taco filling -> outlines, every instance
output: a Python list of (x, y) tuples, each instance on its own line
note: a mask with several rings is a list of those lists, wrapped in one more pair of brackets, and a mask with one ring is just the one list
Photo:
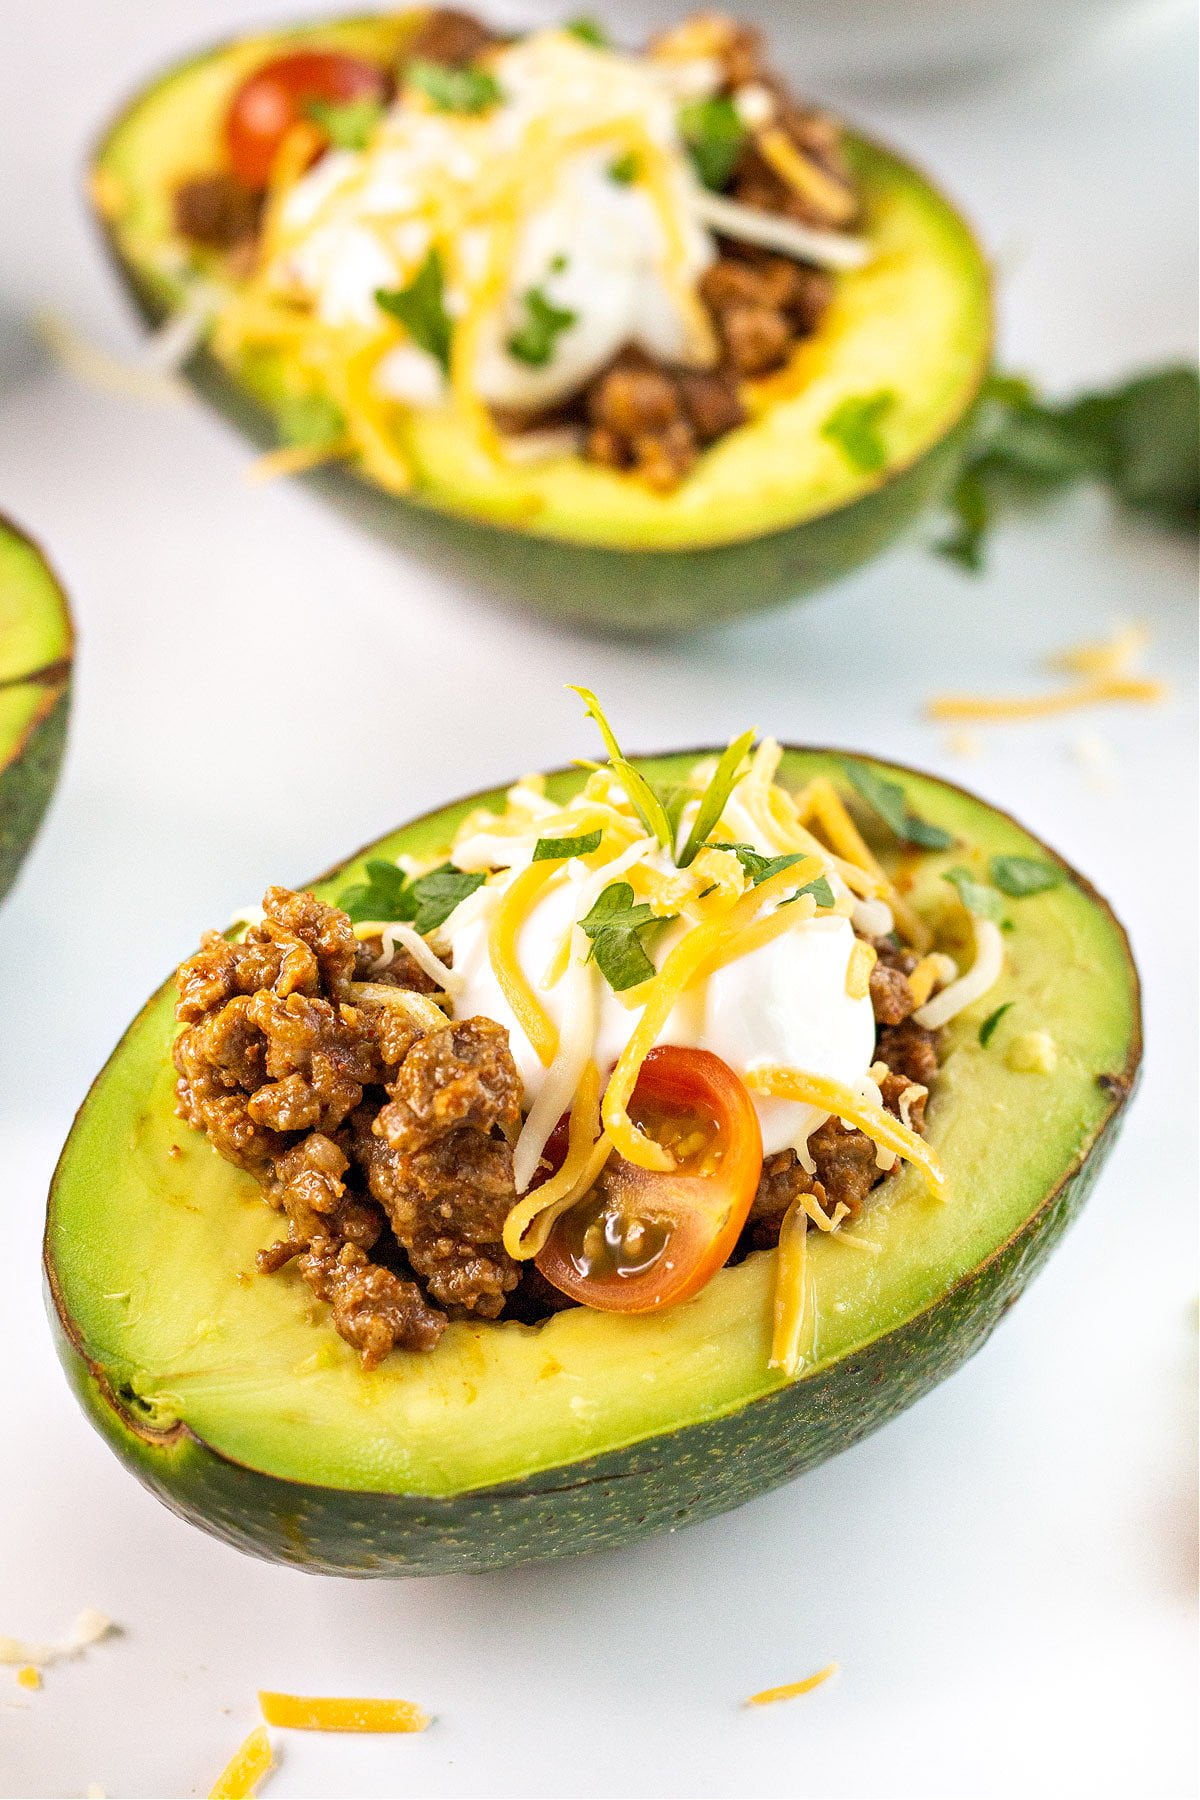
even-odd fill
[[(333, 1327), (372, 1367), (393, 1349), (432, 1350), (451, 1317), (537, 1322), (567, 1305), (646, 1313), (687, 1301), (724, 1263), (778, 1248), (775, 1363), (793, 1373), (805, 1305), (804, 1234), (851, 1229), (904, 1159), (940, 1192), (941, 1167), (924, 1137), (927, 1103), (937, 1090), (939, 1027), (990, 989), (1004, 964), (995, 893), (960, 867), (947, 874), (956, 948), (974, 950), (964, 975), (881, 867), (839, 789), (824, 777), (793, 794), (775, 780), (780, 747), (747, 733), (669, 792), (655, 787), (625, 759), (593, 696), (581, 690), (610, 751), (573, 799), (558, 805), (534, 776), (509, 789), (502, 810), (471, 813), (435, 863), (373, 861), (334, 906), (282, 888), (268, 889), (260, 916), (234, 940), (212, 932), (179, 971), (178, 1110), (286, 1216), (286, 1234), (258, 1258), (263, 1273), (292, 1269), (329, 1308)], [(855, 798), (901, 837), (910, 856), (951, 847), (950, 835), (905, 810), (902, 790), (845, 764)]]
[(256, 68), (234, 92), (223, 122), (223, 167), (191, 174), (174, 191), (175, 227), (187, 241), (220, 257), (234, 282), (217, 318), (213, 348), (231, 364), (263, 352), (285, 356), (294, 386), (281, 469), (352, 456), (384, 487), (405, 492), (414, 479), (404, 446), (406, 418), (448, 407), (466, 421), (483, 452), (518, 466), (574, 454), (668, 493), (684, 479), (703, 451), (763, 409), (763, 379), (791, 366), (797, 345), (820, 327), (840, 274), (870, 260), (859, 195), (837, 121), (799, 101), (766, 63), (758, 33), (719, 15), (696, 15), (635, 54), (617, 50), (586, 23), (504, 39), (466, 13), (432, 11), (410, 40), (398, 68), (385, 68), (340, 51), (298, 50)]

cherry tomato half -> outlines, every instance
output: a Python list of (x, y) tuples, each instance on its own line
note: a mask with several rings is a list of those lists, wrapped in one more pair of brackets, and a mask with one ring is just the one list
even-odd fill
[(306, 106), (315, 99), (336, 104), (365, 100), (385, 101), (389, 87), (388, 75), (379, 67), (343, 53), (308, 51), (288, 55), (267, 63), (247, 79), (235, 93), (225, 121), (226, 143), (234, 175), (247, 187), (256, 191), (266, 187), (277, 151), (291, 128), (306, 118)]
[(743, 1083), (721, 1059), (707, 1051), (659, 1045), (645, 1058), (629, 1110), (642, 1129), (671, 1151), (677, 1166), (668, 1172), (647, 1171), (613, 1155), (594, 1192), (560, 1218), (536, 1260), (540, 1273), (564, 1294), (598, 1310), (649, 1312), (683, 1301), (698, 1292), (727, 1259), (738, 1238), (759, 1183), (763, 1157), (760, 1126), (753, 1102)]

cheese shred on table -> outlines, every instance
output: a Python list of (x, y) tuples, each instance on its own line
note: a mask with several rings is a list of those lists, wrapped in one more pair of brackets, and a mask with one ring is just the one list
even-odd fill
[(399, 1699), (326, 1696), (305, 1696), (262, 1690), (258, 1697), (263, 1716), (268, 1724), (283, 1728), (320, 1732), (408, 1733), (424, 1731), (431, 1722), (430, 1716), (417, 1704)]
[(765, 1689), (749, 1697), (745, 1703), (748, 1706), (761, 1706), (797, 1697), (813, 1690), (839, 1672), (839, 1663), (831, 1662), (816, 1673), (796, 1682)]
[(267, 1731), (261, 1725), (251, 1732), (240, 1746), (217, 1780), (210, 1792), (209, 1800), (251, 1800), (257, 1792), (259, 1784), (276, 1764)]

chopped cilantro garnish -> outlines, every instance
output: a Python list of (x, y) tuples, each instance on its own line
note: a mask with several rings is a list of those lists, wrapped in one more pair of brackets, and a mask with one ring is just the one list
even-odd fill
[(438, 928), (466, 897), (484, 883), (483, 873), (469, 873), (458, 869), (448, 862), (421, 876), (409, 878), (394, 864), (379, 859), (366, 863), (367, 880), (344, 891), (336, 902), (355, 924), (376, 921), (412, 923), (422, 936)]
[(841, 765), (844, 774), (862, 798), (883, 820), (899, 839), (925, 849), (934, 850), (949, 848), (954, 840), (950, 833), (922, 818), (908, 807), (906, 795), (900, 785), (881, 776), (868, 765), (855, 763), (843, 758)]
[(755, 732), (751, 729), (732, 741), (723, 753), (700, 801), (694, 822), (678, 859), (679, 867), (689, 866), (718, 822), (740, 773), (742, 764), (754, 741)]
[(978, 1039), (981, 1046), (986, 1048), (1002, 1018), (1016, 1002), (1010, 1001), (999, 1005), (984, 1021), (979, 1028)]
[(503, 99), (503, 92), (495, 77), (488, 70), (474, 65), (452, 66), (415, 57), (405, 68), (405, 82), (423, 93), (438, 111), (472, 115), (483, 113)]
[(619, 881), (610, 884), (602, 891), (587, 916), (580, 921), (580, 927), (591, 940), (591, 954), (613, 991), (621, 992), (650, 978), (655, 974), (655, 967), (642, 941), (649, 930), (668, 921), (656, 916), (647, 903), (634, 903), (633, 889), (628, 882)]
[(375, 296), (378, 306), (405, 326), (414, 342), (438, 361), (444, 370), (449, 370), (452, 323), (445, 307), (445, 287), (442, 263), (437, 248), (432, 248), (408, 287), (403, 289), (377, 289)]
[(847, 398), (840, 403), (821, 427), (822, 436), (836, 444), (853, 466), (867, 473), (876, 473), (887, 465), (887, 451), (880, 430), (882, 420), (895, 404), (895, 394), (887, 389), (869, 395)]
[(639, 170), (639, 161), (635, 152), (629, 151), (615, 158), (608, 166), (608, 174), (610, 179), (619, 185), (631, 185), (637, 178)]
[(623, 786), (633, 807), (648, 832), (669, 852), (673, 849), (673, 834), (668, 814), (661, 798), (646, 779), (624, 756), (595, 694), (587, 688), (572, 685), (571, 689), (583, 699), (588, 714), (598, 726), (608, 752), (611, 767)]
[(545, 366), (553, 357), (557, 336), (576, 322), (577, 315), (573, 311), (555, 306), (540, 288), (531, 288), (523, 296), (525, 320), (507, 341), (508, 352), (517, 360), (534, 367)]
[(746, 135), (746, 128), (731, 98), (724, 95), (686, 102), (681, 108), (678, 117), (680, 133), (701, 181), (710, 189), (719, 191), (727, 185), (740, 156)]
[(965, 908), (972, 914), (1002, 924), (1004, 915), (1003, 900), (999, 892), (989, 884), (981, 881), (966, 867), (958, 866), (944, 872), (943, 878), (955, 888)]
[(740, 842), (732, 843), (721, 842), (712, 844), (711, 848), (735, 854), (752, 885), (756, 886), (778, 873), (802, 860), (805, 853), (793, 853), (770, 858), (754, 850), (751, 845)]
[(821, 875), (799, 888), (779, 904), (789, 905), (803, 896), (811, 893), (819, 907), (830, 908), (835, 905), (835, 896), (827, 877)]
[(1018, 855), (997, 855), (990, 860), (990, 872), (993, 883), (1005, 894), (1014, 898), (1028, 897), (1060, 886), (1066, 878), (1061, 868), (1042, 860)]
[(300, 446), (334, 444), (346, 433), (345, 417), (333, 400), (322, 394), (313, 393), (288, 398), (279, 404), (277, 416), (281, 439), (285, 444)]
[(533, 852), (532, 861), (551, 860), (563, 860), (573, 857), (586, 855), (596, 850), (600, 845), (602, 834), (600, 828), (589, 833), (573, 837), (553, 838), (539, 838)]
[(380, 101), (363, 98), (357, 100), (340, 103), (319, 99), (310, 100), (305, 109), (308, 117), (319, 126), (335, 147), (358, 152), (365, 148), (386, 109)]
[(582, 16), (569, 22), (563, 27), (564, 31), (591, 47), (599, 49), (608, 49), (610, 41), (602, 25), (596, 20), (588, 16)]
[(1089, 393), (1062, 404), (1046, 403), (1027, 380), (997, 374), (986, 385), (976, 414), (972, 448), (949, 499), (950, 530), (934, 548), (972, 573), (983, 567), (985, 540), (998, 515), (1008, 507), (1033, 504), (1083, 479), (1105, 484), (1120, 503), (1167, 526), (1195, 530), (1200, 520), (1200, 380), (1192, 366), (1173, 366), (1139, 376), (1111, 389)]

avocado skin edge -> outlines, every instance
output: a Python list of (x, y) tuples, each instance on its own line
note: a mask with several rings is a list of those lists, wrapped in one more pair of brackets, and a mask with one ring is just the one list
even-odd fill
[[(70, 702), (72, 641), (65, 657), (50, 667), (32, 672), (7, 685), (42, 685), (44, 698), (21, 743), (0, 763), (0, 901), (10, 892), (47, 809), (58, 779), (65, 748)], [(53, 581), (65, 613), (67, 600), (37, 543), (5, 516), (0, 515), (0, 533), (22, 541), (36, 553)]]
[(1133, 988), (1137, 1021), (1125, 1066), (1097, 1078), (1111, 1104), (1103, 1123), (1040, 1206), (1002, 1246), (915, 1317), (840, 1361), (729, 1413), (527, 1477), (442, 1498), (338, 1488), (277, 1478), (221, 1454), (181, 1421), (165, 1430), (136, 1417), (136, 1397), (115, 1393), (103, 1368), (87, 1359), (62, 1305), (49, 1252), (43, 1254), (46, 1303), (60, 1360), (86, 1413), (127, 1468), (176, 1514), (242, 1551), (316, 1573), (367, 1578), (479, 1572), (618, 1547), (729, 1511), (812, 1469), (875, 1431), (955, 1371), (980, 1349), (1078, 1215), (1117, 1137), (1140, 1076), (1142, 1047), (1140, 989), (1127, 938), (1107, 903), (1078, 871), (1063, 863), (1073, 880), (1117, 925)]

